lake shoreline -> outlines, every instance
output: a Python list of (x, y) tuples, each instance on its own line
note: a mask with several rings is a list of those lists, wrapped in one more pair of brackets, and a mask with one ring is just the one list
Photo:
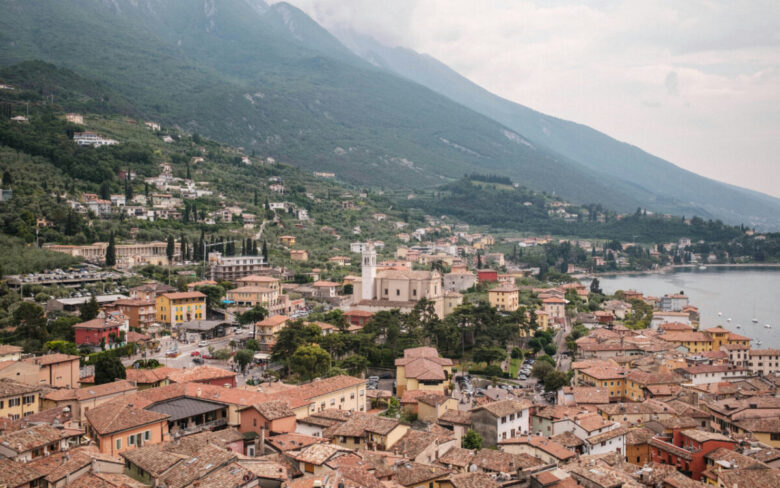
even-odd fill
[[(597, 277), (611, 276), (652, 275), (662, 275), (680, 270), (693, 269), (697, 269), (702, 265), (696, 264), (686, 264), (684, 265), (668, 265), (660, 268), (648, 270), (608, 271), (604, 272), (590, 273), (576, 276), (577, 279), (585, 279)], [(723, 269), (727, 268), (746, 269), (776, 268), (780, 269), (780, 263), (737, 263), (733, 264), (707, 264), (705, 268), (719, 268)]]

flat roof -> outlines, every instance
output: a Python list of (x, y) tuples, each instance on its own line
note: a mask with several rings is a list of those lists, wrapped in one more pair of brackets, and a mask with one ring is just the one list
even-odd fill
[(165, 401), (146, 408), (146, 410), (150, 410), (156, 412), (169, 415), (169, 421), (175, 421), (210, 412), (219, 410), (226, 407), (225, 404), (198, 399), (188, 398), (178, 398), (169, 401)]

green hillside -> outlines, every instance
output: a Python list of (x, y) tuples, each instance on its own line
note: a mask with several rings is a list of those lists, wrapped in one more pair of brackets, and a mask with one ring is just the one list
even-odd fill
[(450, 181), (474, 170), (507, 175), (530, 186), (580, 202), (598, 201), (613, 208), (630, 209), (638, 204), (630, 194), (615, 189), (561, 157), (533, 145), (517, 133), (430, 90), (376, 68), (352, 54), (298, 9), (283, 3), (268, 7), (258, 1), (228, 0), (204, 6), (188, 0), (101, 1), (97, 0), (0, 2), (0, 64), (10, 65), (26, 60), (39, 59), (72, 69), (81, 76), (93, 79), (127, 99), (146, 116), (309, 169), (328, 169), (349, 182), (384, 187), (423, 187)]
[(503, 124), (526, 137), (535, 144), (561, 155), (607, 184), (615, 191), (631, 195), (638, 205), (659, 212), (680, 215), (697, 215), (707, 218), (718, 218), (734, 224), (743, 223), (771, 229), (780, 228), (780, 200), (763, 194), (719, 182), (700, 176), (586, 126), (547, 115), (495, 95), (470, 81), (435, 59), (407, 49), (387, 47), (370, 38), (350, 32), (339, 32), (338, 35), (346, 45), (376, 66), (425, 86)]

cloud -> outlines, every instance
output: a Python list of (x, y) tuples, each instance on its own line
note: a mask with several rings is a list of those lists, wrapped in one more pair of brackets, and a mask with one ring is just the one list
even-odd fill
[[(638, 2), (624, 0), (570, 1), (491, 0), (483, 2), (467, 0), (395, 0), (389, 3), (363, 0), (289, 0), (328, 29), (356, 31), (391, 46), (402, 46), (433, 56), (480, 85), (501, 96), (549, 114), (584, 123), (698, 173), (780, 196), (780, 165), (774, 155), (780, 153), (780, 139), (775, 135), (780, 123), (780, 5), (776, 0), (717, 2), (706, 0)], [(749, 158), (750, 171), (740, 170)]]

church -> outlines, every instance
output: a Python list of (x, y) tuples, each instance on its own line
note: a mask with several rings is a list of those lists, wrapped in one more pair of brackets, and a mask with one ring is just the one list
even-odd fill
[(353, 288), (353, 308), (373, 312), (395, 308), (399, 309), (403, 312), (409, 312), (421, 298), (425, 298), (434, 303), (436, 313), (439, 317), (443, 317), (446, 310), (452, 310), (457, 304), (453, 303), (445, 307), (445, 300), (462, 302), (462, 295), (444, 294), (442, 275), (437, 271), (423, 271), (388, 269), (378, 270), (376, 252), (373, 246), (368, 245), (363, 249), (361, 266), (362, 272), (361, 280), (354, 283)]

